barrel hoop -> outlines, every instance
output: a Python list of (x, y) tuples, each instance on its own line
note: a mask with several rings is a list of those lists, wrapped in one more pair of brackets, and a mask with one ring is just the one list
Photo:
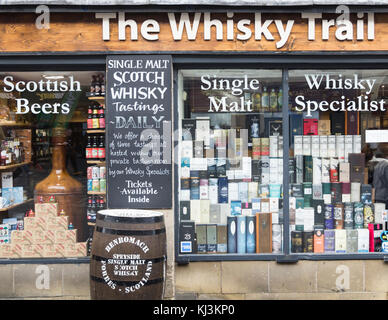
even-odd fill
[[(153, 264), (154, 263), (164, 262), (166, 260), (166, 256), (162, 256), (162, 257), (151, 259), (145, 259), (145, 263), (149, 262), (150, 260)], [(96, 261), (104, 261), (109, 259), (107, 258), (95, 255), (92, 255), (92, 259)], [(129, 261), (128, 259), (128, 264), (130, 264)]]
[(109, 234), (118, 235), (137, 236), (142, 236), (155, 235), (165, 233), (165, 228), (152, 230), (119, 230), (111, 229), (103, 227), (98, 227), (97, 225), (96, 230), (97, 232)]
[(97, 220), (106, 221), (106, 222), (129, 223), (137, 224), (138, 223), (154, 223), (163, 222), (164, 219), (163, 216), (147, 217), (141, 217), (137, 218), (133, 217), (120, 217), (104, 215), (99, 213), (97, 213), (97, 217), (96, 215)]
[[(131, 286), (135, 285), (139, 283), (139, 281), (122, 281), (112, 280), (114, 283), (120, 286)], [(144, 282), (144, 286), (160, 283), (164, 281), (164, 279), (162, 278), (158, 278), (156, 279), (148, 280), (145, 284)], [(102, 283), (106, 283), (104, 279), (90, 275), (90, 279), (93, 281), (94, 281)]]

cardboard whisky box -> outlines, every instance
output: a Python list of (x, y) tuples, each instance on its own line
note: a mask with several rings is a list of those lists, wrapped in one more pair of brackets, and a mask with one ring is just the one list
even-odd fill
[(239, 215), (241, 216), (237, 216), (237, 253), (246, 253), (246, 216), (245, 216)]
[(184, 222), (180, 222), (179, 231), (179, 251), (181, 254), (190, 253), (196, 253), (195, 242), (195, 222), (193, 221), (182, 221)]
[(347, 247), (347, 237), (346, 239), (347, 234), (347, 230), (341, 229), (342, 230), (339, 229), (335, 230), (335, 252), (338, 253), (346, 253)]
[(303, 155), (306, 156), (311, 156), (311, 136), (303, 136)]
[(331, 134), (330, 124), (330, 120), (320, 120), (322, 119), (318, 120), (318, 135), (321, 136), (326, 136)]
[(209, 223), (210, 211), (210, 201), (208, 200), (200, 200), (200, 223), (203, 224), (207, 224)]
[(53, 216), (58, 216), (58, 203), (35, 203), (35, 215), (36, 217)]
[(354, 135), (353, 138), (353, 153), (361, 153), (361, 148), (362, 142), (361, 135)]
[(24, 230), (27, 230), (32, 231), (36, 229), (37, 229), (37, 219), (36, 221), (35, 217), (25, 217), (24, 220)]
[(14, 243), (23, 244), (24, 238), (23, 234), (24, 230), (13, 230), (11, 233), (11, 243)]
[(346, 247), (346, 252), (349, 253), (357, 253), (358, 251), (358, 231), (354, 229), (349, 229), (347, 230), (346, 231), (346, 242), (347, 240)]
[(236, 253), (237, 251), (237, 217), (235, 216), (228, 216), (227, 219), (227, 252), (230, 253)]
[(324, 135), (320, 135), (319, 138), (319, 145), (320, 143), (319, 150), (319, 156), (323, 158), (328, 157), (328, 136)]
[(197, 247), (197, 252), (200, 253), (205, 253), (207, 250), (207, 228), (206, 224), (198, 224), (197, 226), (196, 224), (196, 229)]
[(212, 253), (217, 252), (217, 225), (215, 224), (208, 224), (206, 228), (207, 238), (207, 252), (208, 252)]
[(37, 229), (32, 232), (33, 238), (33, 243), (38, 243), (45, 244), (45, 230), (41, 230)]
[(200, 223), (201, 219), (200, 210), (200, 206), (201, 200), (190, 200), (190, 206), (191, 220), (195, 222), (196, 223)]
[(4, 244), (0, 245), (0, 258), (10, 258), (11, 256), (11, 244)]
[(23, 256), (23, 245), (17, 244), (12, 244), (11, 242), (10, 247), (10, 254), (9, 258), (22, 258)]
[(185, 220), (190, 220), (190, 201), (180, 201), (180, 221)]
[[(25, 244), (27, 245), (22, 245), (22, 257), (25, 258), (34, 258), (39, 257), (38, 252), (35, 251), (34, 248), (35, 245), (31, 244)], [(40, 245), (38, 246), (43, 246), (41, 245)], [(43, 252), (42, 253), (43, 255)]]
[(361, 153), (349, 153), (348, 158), (349, 158), (350, 168), (350, 180), (351, 182), (355, 182), (364, 183), (364, 179), (365, 159), (365, 154)]
[(357, 229), (358, 235), (358, 252), (361, 253), (369, 252), (369, 230), (367, 229)]
[(340, 159), (344, 159), (345, 157), (345, 136), (336, 136), (336, 156)]
[(336, 157), (336, 139), (335, 135), (329, 135), (328, 137), (328, 141), (327, 156), (331, 158)]
[(290, 115), (290, 129), (291, 139), (290, 143), (291, 145), (295, 143), (295, 141), (294, 137), (303, 135), (303, 115), (301, 114), (294, 114)]
[(339, 180), (340, 182), (344, 182), (349, 183), (350, 181), (350, 163), (346, 162), (340, 162), (339, 165)]
[(69, 221), (69, 217), (67, 216), (62, 216), (54, 217), (50, 216), (48, 217), (47, 218), (47, 230), (53, 230), (51, 231), (60, 230), (66, 230), (68, 229)]
[(210, 204), (210, 212), (209, 223), (214, 224), (219, 224), (221, 223), (220, 206), (219, 204)]
[(182, 119), (182, 140), (195, 140), (195, 134), (196, 124), (196, 120), (194, 119)]
[(75, 243), (77, 240), (77, 229), (74, 229), (70, 230), (66, 230), (65, 233), (65, 239), (64, 243)]
[(217, 225), (217, 252), (222, 253), (227, 253), (227, 225)]
[(259, 213), (257, 214), (256, 215), (256, 252), (259, 253), (272, 253), (272, 215), (269, 213)]
[(318, 119), (303, 119), (303, 134), (306, 135), (318, 135)]
[(312, 142), (311, 148), (311, 152), (313, 157), (319, 157), (320, 155), (320, 137), (318, 136), (312, 136), (311, 139), (311, 144)]
[(296, 179), (296, 183), (298, 184), (303, 183), (304, 169), (304, 165), (303, 156), (299, 155), (297, 156), (295, 156), (295, 165)]
[(322, 228), (315, 228), (314, 233), (314, 243), (313, 247), (314, 253), (324, 253), (324, 229)]

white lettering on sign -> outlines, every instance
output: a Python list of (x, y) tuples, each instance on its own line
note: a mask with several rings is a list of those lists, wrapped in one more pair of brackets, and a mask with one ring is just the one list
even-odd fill
[(313, 100), (306, 100), (305, 96), (299, 95), (295, 97), (295, 109), (298, 111), (307, 111), (306, 115), (310, 117), (314, 111), (345, 111), (369, 112), (382, 111), (386, 111), (384, 99), (376, 100), (372, 100), (370, 96), (373, 94), (373, 90), (377, 81), (376, 79), (362, 79), (356, 74), (350, 77), (346, 77), (341, 74), (334, 75), (326, 73), (319, 73), (315, 74), (305, 74), (305, 79), (309, 89), (312, 90), (341, 90), (341, 94), (345, 90), (358, 90), (362, 93), (353, 100), (348, 99), (346, 95), (344, 94), (340, 96), (340, 100), (334, 100), (330, 101), (326, 100), (317, 101)]
[[(8, 93), (15, 92), (40, 92), (36, 94), (42, 97), (45, 92), (49, 92), (55, 97), (58, 92), (81, 92), (81, 85), (79, 81), (74, 80), (73, 76), (69, 76), (69, 80), (55, 81), (49, 80), (51, 79), (36, 81), (14, 81), (13, 76), (5, 76), (3, 80), (4, 84), (3, 90)], [(70, 107), (69, 103), (45, 103), (41, 104), (37, 103), (30, 104), (29, 100), (25, 98), (16, 98), (16, 114), (26, 114), (30, 112), (33, 114), (60, 114), (58, 113), (67, 114), (70, 112)]]
[(142, 249), (144, 253), (147, 253), (149, 251), (149, 247), (143, 242), (139, 240), (134, 237), (120, 237), (116, 239), (115, 239), (108, 244), (105, 248), (105, 250), (109, 253), (111, 249), (115, 247), (117, 245), (125, 243), (133, 244), (137, 246)]
[[(101, 275), (106, 284), (113, 290), (117, 290), (124, 294), (132, 293), (146, 285), (151, 275), (153, 263), (152, 261), (148, 261), (141, 256), (141, 254), (129, 253), (114, 253), (111, 257), (101, 261)], [(128, 244), (123, 250), (129, 250), (128, 245), (135, 245), (141, 248), (144, 253), (149, 252), (149, 247), (143, 242), (133, 237), (120, 237), (113, 240), (104, 248), (108, 253), (116, 246), (122, 244)], [(131, 277), (135, 277), (137, 282), (133, 285), (122, 288), (111, 278), (113, 275), (116, 280), (117, 278), (124, 277), (123, 281), (134, 282), (130, 281)], [(140, 182), (136, 182), (137, 184), (141, 184)]]
[[(275, 41), (276, 48), (283, 48), (290, 40), (295, 20), (263, 19), (260, 12), (253, 13), (242, 19), (236, 19), (234, 12), (228, 12), (223, 20), (216, 18), (209, 12), (196, 12), (190, 16), (186, 11), (182, 13), (167, 13), (171, 35), (175, 41), (187, 40), (192, 41), (197, 40), (200, 36), (205, 41), (215, 40), (220, 41), (226, 40), (231, 41), (235, 40), (246, 41), (253, 37), (256, 42), (264, 39), (268, 41)], [(355, 15), (356, 21), (355, 25), (350, 18), (350, 11), (347, 6), (339, 5), (334, 12), (338, 15), (336, 19), (323, 19), (323, 13), (316, 12), (312, 13), (306, 12), (301, 12), (301, 18), (307, 21), (307, 39), (313, 42), (316, 38), (316, 29), (321, 30), (321, 40), (329, 40), (330, 28), (335, 29), (334, 36), (338, 41), (363, 41), (365, 33), (368, 40), (374, 40), (374, 12), (369, 12), (364, 18), (364, 13), (360, 12)], [(95, 17), (102, 20), (102, 39), (107, 41), (111, 40), (111, 21), (117, 18), (117, 39), (121, 41), (126, 40), (128, 35), (131, 41), (138, 41), (140, 35), (143, 39), (153, 41), (159, 40), (160, 26), (159, 22), (153, 19), (147, 19), (142, 22), (131, 19), (125, 20), (125, 12), (117, 13), (96, 13)], [(199, 32), (201, 20), (203, 24), (203, 32)], [(320, 28), (316, 28), (319, 19), (321, 23)]]
[[(203, 75), (201, 78), (201, 90), (206, 91), (210, 90), (211, 92), (219, 90), (222, 91), (230, 90), (230, 93), (234, 96), (240, 96), (244, 91), (251, 90), (258, 90), (260, 83), (258, 79), (249, 79), (247, 75), (240, 79), (236, 79), (218, 78), (215, 74), (214, 76), (208, 75)], [(209, 107), (208, 112), (252, 112), (252, 99), (247, 99), (243, 96), (239, 97), (238, 101), (231, 101), (231, 98), (224, 96), (220, 98), (213, 96), (208, 96), (209, 102)]]

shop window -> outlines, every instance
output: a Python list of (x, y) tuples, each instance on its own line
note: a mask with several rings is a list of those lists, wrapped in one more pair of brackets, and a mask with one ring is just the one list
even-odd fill
[(292, 253), (327, 254), (352, 254), (376, 252), (382, 251), (382, 235), (387, 219), (386, 204), (388, 200), (387, 159), (388, 155), (386, 127), (387, 109), (386, 103), (388, 78), (388, 70), (296, 70), (289, 72), (290, 150), (289, 174), (290, 192), (289, 218), (290, 224), (290, 248)]
[(0, 73), (0, 127), (1, 159), (0, 170), (2, 176), (0, 210), (1, 217), (0, 258), (43, 258), (82, 257), (87, 255), (92, 233), (95, 211), (105, 206), (105, 172), (104, 75), (99, 72), (48, 72), (14, 72)]
[(215, 255), (220, 254), (279, 254), (283, 251), (282, 244), (283, 216), (283, 143), (282, 120), (282, 72), (278, 70), (181, 70), (179, 77), (179, 150), (178, 154), (179, 182), (179, 254)]

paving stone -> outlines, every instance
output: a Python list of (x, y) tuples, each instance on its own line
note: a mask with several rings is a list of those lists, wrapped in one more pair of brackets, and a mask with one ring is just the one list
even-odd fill
[(90, 273), (89, 268), (89, 264), (63, 264), (63, 296), (86, 296), (90, 295), (90, 279), (89, 277)]
[(226, 262), (226, 261), (221, 263), (222, 271), (222, 293), (247, 293), (268, 292), (268, 261), (238, 261)]
[(186, 265), (181, 266), (175, 265), (175, 290), (179, 292), (186, 292), (209, 293), (221, 293), (221, 262), (193, 262)]
[(384, 262), (380, 260), (369, 260), (365, 262), (365, 290), (368, 292), (381, 292), (388, 293), (388, 263)]
[(300, 261), (294, 264), (282, 264), (271, 261), (269, 264), (269, 292), (316, 292), (317, 290), (316, 282), (317, 270), (317, 265), (316, 261)]
[(0, 280), (1, 278), (0, 285), (0, 297), (2, 298), (13, 297), (14, 295), (13, 274), (13, 265), (11, 264), (3, 264), (5, 265), (0, 265)]

